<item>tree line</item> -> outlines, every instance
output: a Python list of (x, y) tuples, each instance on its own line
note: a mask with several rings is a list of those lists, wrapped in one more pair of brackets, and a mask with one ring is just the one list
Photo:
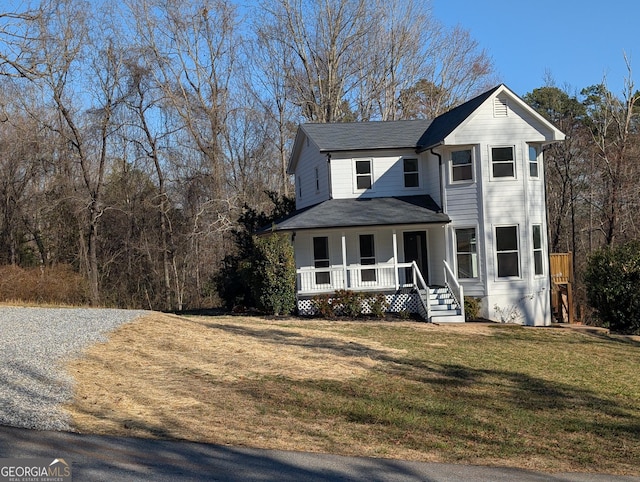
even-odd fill
[(215, 276), (224, 258), (235, 250), (232, 233), (244, 209), (270, 210), (269, 191), (285, 196), (293, 190), (285, 169), (296, 125), (303, 121), (324, 122), (382, 120), (435, 116), (497, 82), (491, 60), (464, 28), (447, 29), (434, 18), (428, 3), (408, 0), (263, 0), (251, 8), (230, 0), (126, 0), (122, 2), (93, 2), (78, 0), (42, 0), (20, 10), (0, 12), (0, 265), (45, 269), (68, 265), (86, 281), (86, 299), (93, 304), (175, 310), (216, 304)]
[[(593, 276), (594, 266), (589, 263), (606, 258), (613, 252), (626, 253), (640, 238), (640, 190), (637, 183), (640, 178), (640, 93), (634, 85), (631, 67), (627, 60), (628, 73), (621, 94), (615, 94), (608, 89), (606, 81), (582, 89), (560, 88), (550, 83), (525, 95), (525, 100), (567, 134), (567, 141), (549, 146), (544, 154), (546, 182), (550, 252), (571, 252), (573, 256), (580, 319), (590, 320), (589, 304), (597, 293), (600, 299), (607, 296), (607, 290), (613, 290), (612, 285)], [(634, 281), (623, 290), (616, 288), (616, 296), (603, 304), (616, 305), (638, 292), (639, 285)], [(630, 258), (626, 261), (613, 256), (617, 263), (627, 263), (626, 271), (633, 279), (640, 270)], [(588, 285), (584, 276), (589, 273)]]
[[(78, 0), (41, 0), (22, 10), (0, 12), (0, 265), (34, 268), (71, 267), (86, 283), (86, 299), (93, 304), (173, 310), (211, 306), (218, 303), (219, 277), (225, 259), (237, 252), (237, 228), (244, 212), (271, 212), (274, 196), (289, 196), (293, 189), (285, 167), (298, 123), (432, 118), (499, 82), (492, 60), (463, 27), (445, 28), (434, 16), (428, 2), (403, 0), (262, 0), (252, 7), (230, 0), (125, 0), (121, 2), (93, 2)], [(640, 237), (640, 197), (635, 182), (639, 177), (638, 98), (630, 70), (623, 93), (610, 93), (605, 82), (576, 91), (548, 83), (523, 98), (569, 136), (567, 141), (545, 149), (550, 252), (572, 251), (579, 281), (589, 254), (604, 246), (615, 246)]]

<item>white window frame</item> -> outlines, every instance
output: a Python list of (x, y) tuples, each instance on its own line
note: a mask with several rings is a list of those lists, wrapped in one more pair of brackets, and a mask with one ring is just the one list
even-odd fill
[(315, 168), (315, 180), (316, 192), (317, 194), (320, 190), (320, 181), (319, 168), (317, 165)]
[[(495, 244), (494, 248), (495, 258), (495, 278), (499, 280), (520, 279), (522, 278), (522, 274), (520, 236), (519, 234), (520, 228), (518, 224), (512, 224), (508, 225), (498, 225), (494, 226), (494, 234)], [(506, 228), (515, 228), (516, 249), (511, 249), (498, 251), (498, 230)], [(514, 253), (517, 255), (517, 274), (515, 275), (500, 276), (499, 259), (501, 254), (507, 255)]]
[[(449, 155), (449, 174), (450, 184), (467, 184), (475, 182), (474, 155), (474, 149), (470, 147), (466, 148), (456, 149), (452, 150)], [(470, 161), (469, 166), (471, 169), (471, 177), (467, 179), (454, 180), (454, 168), (467, 166), (467, 164), (460, 165), (454, 166), (453, 159), (454, 153), (459, 152), (463, 152), (467, 150), (470, 154)]]
[[(421, 188), (420, 163), (418, 157), (404, 156), (401, 160), (403, 175), (403, 187), (406, 189), (413, 190)], [(416, 164), (416, 171), (407, 171), (405, 165), (405, 160), (414, 160)], [(417, 179), (417, 186), (407, 186), (406, 177), (408, 175), (415, 175)]]
[[(489, 150), (491, 173), (491, 179), (500, 181), (501, 180), (513, 180), (517, 179), (517, 168), (516, 149), (514, 145), (495, 145), (489, 146)], [(494, 161), (494, 149), (511, 149), (512, 155), (511, 161)], [(497, 165), (506, 165), (510, 163), (513, 167), (513, 175), (509, 176), (496, 176), (494, 173), (494, 167)]]
[[(376, 241), (374, 233), (358, 233), (358, 245), (359, 263), (361, 267), (368, 266), (374, 266), (377, 264), (376, 249)], [(376, 284), (378, 280), (377, 270), (374, 268), (366, 268), (360, 270), (360, 281), (364, 284)], [(371, 236), (373, 251), (373, 256), (364, 257), (362, 251), (362, 246), (361, 242), (363, 236)], [(373, 279), (364, 279), (365, 272), (373, 275)], [(366, 263), (362, 262), (366, 259)]]
[[(369, 192), (374, 190), (375, 179), (374, 174), (374, 163), (372, 158), (354, 158), (353, 161), (353, 187), (354, 193), (358, 193)], [(367, 175), (358, 174), (357, 170), (357, 166), (359, 162), (368, 162), (370, 167), (369, 177), (370, 177), (370, 188), (358, 188), (358, 178)]]
[[(533, 224), (531, 233), (532, 237), (532, 241), (533, 271), (535, 277), (539, 277), (544, 276), (545, 272), (544, 254), (544, 250), (542, 224)], [(539, 230), (539, 237), (538, 242), (540, 246), (536, 247), (536, 228), (540, 229)], [(537, 253), (539, 255), (540, 269), (539, 273), (537, 269), (536, 258)]]
[[(528, 174), (530, 179), (536, 180), (540, 180), (540, 166), (541, 168), (540, 159), (541, 151), (539, 147), (534, 145), (528, 145)], [(531, 174), (531, 170), (534, 164), (535, 166), (536, 172), (535, 176)], [(536, 153), (534, 159), (531, 158), (532, 150)]]
[[(456, 266), (456, 275), (460, 281), (471, 280), (477, 280), (479, 277), (478, 243), (478, 230), (477, 226), (456, 226), (454, 229), (454, 242)], [(468, 252), (464, 251), (458, 251), (458, 231), (462, 231), (464, 230), (473, 230), (475, 237), (475, 244), (471, 243), (469, 244), (475, 246), (475, 252), (471, 251)], [(474, 276), (466, 277), (460, 277), (460, 269), (459, 256), (461, 255), (467, 255), (471, 257), (472, 263), (472, 269)]]
[[(332, 281), (331, 278), (331, 272), (330, 268), (331, 264), (330, 259), (330, 240), (328, 236), (312, 236), (311, 241), (311, 249), (314, 266), (314, 270), (321, 269), (324, 271), (314, 271), (314, 282), (316, 286), (331, 286)], [(315, 239), (326, 239), (326, 244), (327, 258), (316, 258)], [(328, 276), (328, 282), (319, 282), (319, 276), (317, 275)]]

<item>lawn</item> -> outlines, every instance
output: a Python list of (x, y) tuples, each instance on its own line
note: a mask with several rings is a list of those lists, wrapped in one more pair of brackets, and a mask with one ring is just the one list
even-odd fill
[(76, 396), (68, 408), (78, 432), (170, 438), (256, 447), (432, 461), (514, 466), (549, 471), (588, 471), (640, 475), (640, 343), (631, 339), (591, 335), (567, 329), (533, 328), (495, 324), (436, 325), (412, 322), (354, 322), (287, 319), (272, 320), (254, 317), (183, 317), (155, 314), (119, 328), (106, 343), (93, 346), (83, 358), (70, 362), (69, 369), (76, 380)]

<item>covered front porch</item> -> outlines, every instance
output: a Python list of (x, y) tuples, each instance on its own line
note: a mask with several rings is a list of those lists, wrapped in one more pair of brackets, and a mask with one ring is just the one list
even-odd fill
[(443, 225), (429, 226), (409, 226), (393, 228), (382, 227), (363, 229), (309, 231), (295, 234), (294, 243), (296, 256), (298, 307), (301, 314), (314, 314), (313, 298), (318, 295), (330, 295), (339, 290), (349, 290), (370, 294), (372, 299), (378, 293), (385, 294), (389, 312), (403, 312), (418, 313), (424, 320), (457, 322), (464, 321), (463, 289), (445, 258)]
[(314, 296), (334, 293), (338, 290), (349, 290), (374, 294), (383, 292), (389, 301), (389, 311), (405, 311), (418, 312), (425, 319), (435, 321), (435, 311), (447, 312), (450, 321), (464, 321), (463, 291), (447, 261), (446, 246), (446, 228), (451, 220), (428, 195), (375, 198), (331, 199), (300, 210), (262, 230), (261, 234), (272, 232), (289, 232), (294, 246), (297, 275), (297, 293), (300, 311), (304, 313)]

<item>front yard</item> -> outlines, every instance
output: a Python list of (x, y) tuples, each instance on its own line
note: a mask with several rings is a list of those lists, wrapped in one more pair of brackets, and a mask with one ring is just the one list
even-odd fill
[(531, 328), (494, 324), (471, 324), (448, 326), (411, 322), (335, 322), (293, 319), (275, 320), (247, 317), (183, 317), (155, 314), (119, 328), (106, 343), (93, 346), (83, 358), (68, 365), (77, 383), (74, 403), (67, 407), (79, 432), (173, 438), (232, 445), (419, 460), (513, 466), (550, 471), (590, 471), (640, 475), (640, 342), (626, 339), (584, 334), (570, 330)]

